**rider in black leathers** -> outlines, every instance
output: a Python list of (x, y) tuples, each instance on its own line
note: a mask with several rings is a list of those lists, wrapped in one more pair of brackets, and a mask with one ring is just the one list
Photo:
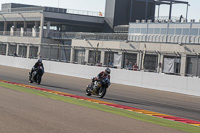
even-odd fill
[(42, 66), (43, 70), (43, 74), (44, 72), (44, 67), (42, 61), (42, 59), (39, 59), (35, 64), (31, 70), (30, 76), (30, 80), (32, 78), (32, 74), (38, 67)]

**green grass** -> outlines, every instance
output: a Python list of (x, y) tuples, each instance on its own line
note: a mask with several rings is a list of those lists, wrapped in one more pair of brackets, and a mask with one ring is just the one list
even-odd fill
[(175, 129), (192, 133), (200, 133), (200, 127), (195, 126), (187, 124), (177, 122), (160, 118), (142, 114), (134, 112), (116, 108), (108, 106), (90, 102), (78, 99), (70, 98), (71, 97), (66, 97), (54, 94), (41, 91), (27, 88), (14, 85), (1, 82), (0, 81), (0, 86), (11, 89), (19, 91), (37, 95), (65, 102), (77, 105), (94, 109), (122, 116), (134, 119), (151, 123), (158, 125), (159, 125), (172, 128)]

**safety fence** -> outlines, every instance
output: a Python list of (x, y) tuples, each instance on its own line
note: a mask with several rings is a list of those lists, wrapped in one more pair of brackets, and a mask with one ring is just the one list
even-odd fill
[(94, 33), (78, 32), (63, 32), (51, 31), (48, 35), (45, 30), (43, 36), (43, 37), (47, 38), (56, 39), (77, 39), (94, 40), (127, 40), (128, 38), (128, 33)]

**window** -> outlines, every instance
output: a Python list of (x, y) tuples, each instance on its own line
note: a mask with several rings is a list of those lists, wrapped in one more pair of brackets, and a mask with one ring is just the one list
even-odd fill
[(36, 46), (30, 46), (30, 50), (29, 55), (30, 58), (36, 58), (38, 55), (38, 47)]
[(157, 55), (147, 55), (149, 54), (145, 55), (144, 64), (144, 70), (150, 71), (154, 71), (152, 72), (156, 71), (157, 65)]
[(85, 64), (85, 50), (83, 49), (81, 50), (75, 50), (75, 62), (79, 64)]
[(195, 76), (200, 76), (200, 67), (199, 69), (200, 65), (200, 57), (198, 56), (187, 56), (187, 62), (186, 60), (187, 66), (186, 71), (186, 75)]
[(89, 56), (88, 63), (90, 63), (92, 65), (96, 65), (96, 63), (100, 63), (101, 55), (101, 51), (97, 51), (91, 50), (89, 52)]
[(167, 34), (167, 29), (165, 28), (161, 28), (161, 34)]
[(175, 29), (173, 28), (169, 28), (169, 30), (168, 34), (173, 35), (174, 35), (174, 33)]
[(189, 33), (190, 29), (188, 28), (184, 28), (183, 31), (182, 35), (189, 35)]
[[(131, 64), (133, 66), (137, 61), (137, 54), (131, 53), (125, 53), (123, 56), (123, 68), (126, 68), (127, 69), (129, 64)], [(131, 68), (132, 68), (132, 67), (131, 66)]]
[(146, 34), (147, 29), (145, 28), (141, 28), (141, 34)]
[(173, 74), (179, 74), (180, 72), (181, 61), (181, 57), (177, 56), (164, 56), (163, 71), (164, 73)]
[(20, 56), (24, 58), (26, 58), (27, 50), (27, 46), (19, 46), (19, 51), (18, 56)]
[(6, 55), (6, 49), (7, 45), (5, 44), (0, 44), (0, 55)]
[(198, 34), (199, 30), (200, 29), (191, 29), (191, 35), (199, 35), (199, 32)]
[(160, 28), (155, 28), (154, 30), (154, 34), (160, 34)]
[(181, 35), (182, 33), (182, 29), (181, 28), (177, 28), (175, 34), (177, 35)]
[(140, 32), (140, 28), (135, 28), (135, 33), (139, 34)]
[(129, 33), (134, 33), (134, 28), (129, 28)]
[(148, 34), (153, 34), (153, 28), (149, 28), (148, 30)]
[(114, 61), (114, 54), (118, 54), (118, 52), (106, 51), (105, 54), (104, 61), (104, 65), (108, 66), (110, 64), (108, 63), (113, 63)]

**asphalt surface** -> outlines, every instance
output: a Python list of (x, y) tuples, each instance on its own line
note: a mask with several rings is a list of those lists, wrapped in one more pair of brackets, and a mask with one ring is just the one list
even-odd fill
[[(137, 87), (128, 86), (116, 84), (112, 84), (108, 89), (106, 96), (101, 100), (109, 102), (128, 106), (142, 109), (162, 113), (172, 115), (179, 117), (200, 121), (200, 97), (193, 96), (175, 93), (155, 90)], [(87, 85), (91, 82), (90, 80), (78, 78), (59, 75), (52, 74), (48, 73), (45, 73), (42, 79), (41, 85), (38, 86), (40, 87), (58, 91), (64, 92), (87, 97), (85, 94), (85, 89)], [(28, 82), (28, 74), (29, 70), (15, 68), (3, 66), (0, 66), (0, 79), (26, 84), (37, 86), (37, 84), (32, 84)], [(92, 98), (99, 99), (93, 95)]]
[(153, 124), (121, 116), (116, 115), (109, 113), (72, 104), (35, 95), (17, 91), (10, 89), (0, 87), (1, 92), (0, 95), (0, 118), (1, 116), (0, 125), (0, 132), (3, 133), (95, 133), (143, 133), (185, 133), (178, 130), (160, 126)]

